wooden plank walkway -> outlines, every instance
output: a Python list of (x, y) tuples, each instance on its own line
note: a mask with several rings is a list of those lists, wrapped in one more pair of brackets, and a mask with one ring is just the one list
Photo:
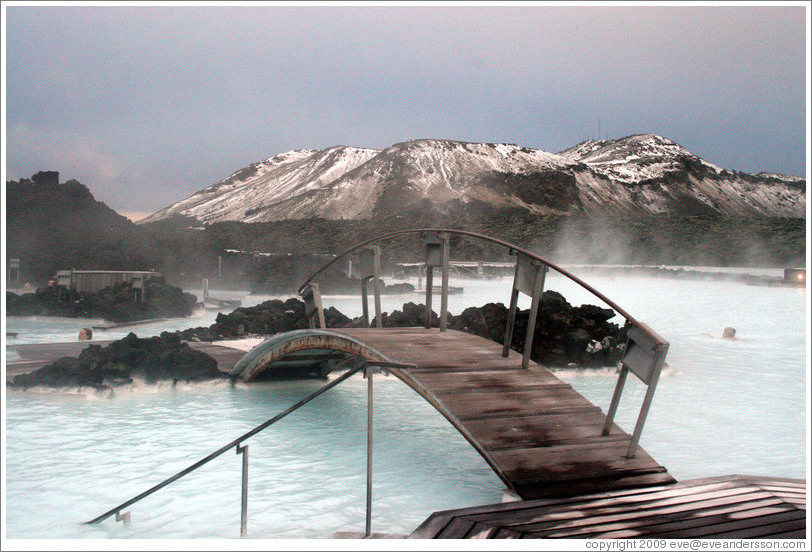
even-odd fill
[(749, 538), (803, 539), (806, 531), (806, 486), (804, 480), (738, 476), (724, 476), (683, 482), (673, 485), (642, 488), (584, 495), (572, 498), (551, 500), (547, 499), (489, 505), (434, 513), (411, 534), (409, 538), (601, 538), (609, 539), (632, 538), (720, 538), (724, 539)]
[(528, 370), (521, 369), (521, 355), (512, 351), (508, 357), (502, 357), (502, 346), (486, 339), (459, 331), (416, 328), (386, 328), (382, 329), (336, 329), (332, 331), (357, 339), (395, 362), (417, 365), (412, 369), (392, 372), (420, 394), (449, 420), (485, 459), (503, 481), (523, 499), (576, 495), (585, 493), (674, 483), (674, 478), (642, 449), (638, 449), (634, 458), (624, 457), (631, 437), (615, 425), (608, 436), (600, 435), (606, 414), (549, 371), (533, 362)]
[[(78, 357), (81, 351), (91, 344), (99, 345), (103, 347), (113, 342), (113, 340), (92, 340), (88, 341), (81, 341), (57, 343), (31, 344), (17, 344), (11, 346), (22, 358), (8, 360), (4, 366), (5, 370), (6, 381), (10, 381), (15, 375), (35, 371), (63, 357)], [(245, 351), (205, 342), (187, 342), (191, 348), (207, 353), (217, 360), (219, 369), (228, 374), (235, 364), (245, 355)]]

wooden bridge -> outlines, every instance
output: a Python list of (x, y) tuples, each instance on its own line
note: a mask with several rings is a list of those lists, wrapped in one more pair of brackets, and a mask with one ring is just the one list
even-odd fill
[[(412, 388), (437, 409), (484, 458), (509, 489), (526, 499), (674, 483), (667, 470), (637, 446), (669, 344), (657, 334), (580, 279), (538, 255), (486, 236), (455, 230), (419, 230), (398, 232), (363, 243), (343, 253), (311, 276), (300, 289), (312, 329), (272, 337), (237, 363), (231, 375), (249, 381), (284, 366), (296, 366), (325, 373), (367, 360), (409, 367), (389, 368), (390, 372)], [(628, 340), (616, 390), (606, 413), (530, 358), (536, 320), (547, 271), (554, 268), (593, 293), (628, 319)], [(503, 343), (446, 328), (450, 236), (487, 240), (507, 247), (516, 258), (513, 287)], [(380, 306), (380, 247), (371, 243), (418, 232), (426, 235), (426, 277), (425, 326), (421, 328), (382, 328)], [(326, 330), (317, 278), (327, 267), (358, 252), (365, 328)], [(614, 417), (628, 373), (636, 374), (648, 387), (635, 430), (630, 435), (614, 424)], [(522, 353), (511, 349), (519, 293), (532, 298)], [(432, 327), (433, 269), (441, 269), (439, 327)], [(375, 297), (375, 327), (371, 327), (366, 285), (371, 279)]]
[(412, 388), (430, 403), (470, 442), (507, 486), (523, 499), (580, 494), (590, 492), (673, 483), (674, 479), (642, 449), (638, 448), (632, 456), (628, 455), (631, 436), (612, 423), (604, 436), (606, 414), (549, 371), (531, 361), (527, 369), (522, 367), (522, 355), (512, 350), (505, 358), (501, 345), (487, 339), (460, 331), (418, 328), (361, 328), (293, 332), (258, 347), (253, 355), (237, 364), (231, 375), (250, 380), (279, 365), (305, 357), (316, 363), (321, 356), (345, 364), (352, 358), (414, 366), (409, 368), (389, 368), (389, 372)]

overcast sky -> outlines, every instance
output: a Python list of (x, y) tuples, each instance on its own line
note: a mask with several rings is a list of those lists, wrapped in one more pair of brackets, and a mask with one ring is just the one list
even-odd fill
[(346, 145), (381, 149), (398, 142), (423, 137), (479, 142), (504, 142), (556, 152), (598, 135), (612, 139), (639, 133), (659, 133), (709, 161), (730, 170), (806, 175), (806, 52), (808, 4), (751, 6), (601, 5), (421, 5), (293, 6), (256, 4), (244, 6), (49, 6), (4, 3), (6, 104), (5, 179), (18, 180), (41, 170), (59, 170), (61, 180), (78, 179), (100, 200), (121, 213), (154, 212), (224, 178), (244, 166), (288, 150)]

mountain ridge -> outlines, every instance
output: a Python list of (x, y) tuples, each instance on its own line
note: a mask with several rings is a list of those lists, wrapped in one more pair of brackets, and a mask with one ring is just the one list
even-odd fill
[[(180, 217), (139, 226), (94, 199), (88, 187), (72, 179), (60, 185), (57, 171), (45, 171), (17, 182), (7, 181), (6, 237), (7, 255), (20, 260), (23, 281), (44, 285), (59, 270), (70, 268), (89, 270), (154, 270), (196, 286), (202, 278), (220, 278), (221, 263), (230, 260), (232, 251), (259, 252), (287, 255), (291, 252), (334, 255), (374, 236), (407, 229), (437, 227), (462, 229), (488, 235), (517, 245), (559, 262), (723, 266), (801, 266), (805, 265), (806, 225), (805, 218), (748, 217), (730, 216), (713, 212), (694, 215), (659, 215), (592, 217), (580, 213), (573, 216), (534, 213), (523, 207), (499, 207), (470, 198), (434, 203), (425, 198), (394, 213), (373, 218), (350, 220), (306, 218), (261, 223), (223, 222), (200, 226), (195, 219)], [(453, 258), (464, 260), (506, 260), (504, 251), (478, 243), (452, 241)], [(419, 260), (419, 251), (393, 243), (386, 250), (397, 258)], [(236, 283), (253, 264), (250, 256), (225, 270)], [(522, 175), (512, 174), (504, 186), (515, 188)], [(318, 196), (319, 190), (308, 190), (303, 195)], [(559, 195), (559, 200), (565, 205), (569, 198)]]
[(470, 206), (470, 215), (478, 214), (474, 205), (485, 204), (500, 208), (519, 208), (535, 214), (575, 215), (693, 214), (707, 212), (744, 216), (806, 217), (805, 178), (770, 173), (748, 174), (725, 170), (695, 155), (673, 141), (655, 134), (637, 134), (614, 140), (589, 140), (556, 153), (504, 143), (481, 143), (442, 139), (420, 139), (397, 143), (381, 150), (340, 146), (319, 150), (291, 150), (245, 167), (222, 180), (139, 221), (142, 225), (179, 215), (194, 218), (203, 223), (232, 221), (261, 222), (306, 218), (365, 219), (390, 215), (404, 208), (426, 203), (442, 211), (444, 203), (453, 202)]

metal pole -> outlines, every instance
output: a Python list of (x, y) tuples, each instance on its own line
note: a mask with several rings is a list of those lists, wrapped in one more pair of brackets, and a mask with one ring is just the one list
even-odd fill
[(627, 377), (629, 371), (628, 367), (624, 364), (621, 369), (609, 407), (602, 432), (603, 436), (609, 435), (620, 400)]
[(667, 346), (658, 352), (653, 371), (639, 415), (626, 456), (628, 458), (634, 457), (653, 398), (662, 368), (664, 364), (664, 360), (668, 350)]
[(373, 246), (374, 257), (373, 260), (373, 285), (375, 308), (376, 328), (382, 328), (382, 316), (381, 293), (380, 270), (381, 272), (380, 263), (380, 246)]
[(533, 340), (534, 340), (535, 328), (541, 295), (543, 290), (547, 267), (546, 265), (536, 266), (534, 278), (534, 286), (530, 312), (528, 318), (527, 329), (525, 339), (525, 344), (523, 354), (522, 367), (527, 370), (529, 363)]
[(319, 324), (319, 329), (326, 329), (326, 324), (324, 310), (322, 302), (320, 293), (317, 288), (315, 298), (316, 296), (316, 303), (318, 307), (317, 311)]
[(433, 266), (426, 266), (426, 313), (425, 328), (427, 329), (431, 328), (432, 316), (432, 298), (433, 276)]
[(366, 278), (362, 278), (361, 282), (362, 290), (362, 314), (363, 318), (364, 328), (368, 328), (370, 326), (369, 317), (368, 299), (367, 280)]
[(366, 499), (366, 509), (365, 538), (370, 537), (371, 533), (372, 486), (372, 466), (373, 444), (373, 379), (374, 369), (367, 368), (366, 373), (368, 384), (367, 403), (368, 401), (367, 414), (367, 476)]
[(240, 536), (245, 537), (247, 530), (247, 514), (248, 492), (248, 464), (249, 456), (248, 445), (242, 446), (238, 444), (236, 448), (236, 452), (238, 455), (242, 454), (242, 476), (241, 499), (241, 523)]
[(502, 357), (508, 357), (509, 355), (516, 315), (518, 301), (519, 291), (517, 288), (519, 273), (519, 260), (517, 256), (510, 301), (510, 305), (506, 322), (505, 334), (504, 339)]
[(305, 303), (305, 307), (311, 329), (316, 327), (313, 317), (315, 315), (317, 316), (319, 329), (325, 329), (326, 327), (324, 312), (318, 283), (314, 282), (308, 282), (308, 289), (304, 292), (301, 293)]
[(447, 327), (447, 323), (449, 276), (449, 251), (450, 247), (448, 234), (440, 234), (443, 241), (442, 267), (441, 294), (440, 331), (446, 331)]

